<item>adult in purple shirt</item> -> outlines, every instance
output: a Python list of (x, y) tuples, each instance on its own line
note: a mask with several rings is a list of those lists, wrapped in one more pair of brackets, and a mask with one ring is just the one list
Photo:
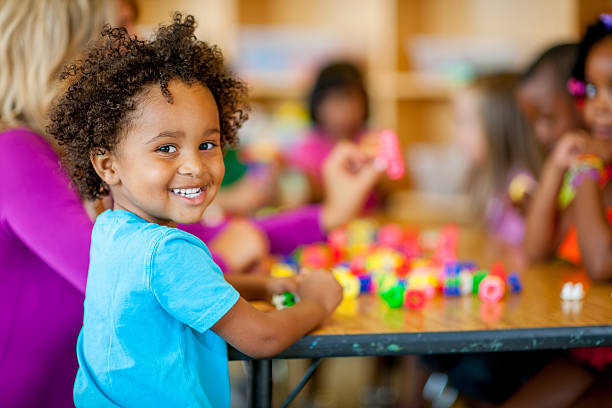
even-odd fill
[[(0, 10), (0, 59), (4, 62), (0, 73), (0, 149), (4, 153), (0, 165), (0, 319), (0, 407), (73, 407), (72, 391), (77, 365), (75, 354), (76, 339), (82, 323), (83, 302), (89, 258), (90, 237), (93, 224), (78, 194), (70, 187), (68, 179), (59, 163), (56, 147), (45, 138), (43, 130), (47, 109), (57, 90), (56, 73), (63, 64), (73, 59), (89, 40), (94, 38), (113, 11), (105, 0), (70, 2), (59, 0), (36, 1), (6, 0)], [(328, 196), (323, 206), (305, 208), (255, 222), (268, 238), (271, 252), (287, 253), (300, 244), (322, 239), (326, 231), (350, 219), (358, 210), (378, 174), (355, 146), (344, 144), (332, 155), (325, 167)], [(206, 241), (214, 237), (218, 230), (196, 225), (183, 227)], [(229, 265), (231, 255), (221, 236), (211, 242), (211, 248), (218, 247)], [(234, 249), (238, 256), (248, 252), (249, 239), (239, 245), (234, 240)], [(348, 172), (347, 160), (363, 164), (358, 172)]]

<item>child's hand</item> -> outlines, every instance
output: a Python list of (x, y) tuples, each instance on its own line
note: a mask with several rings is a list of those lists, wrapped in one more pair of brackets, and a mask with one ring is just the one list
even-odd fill
[(290, 292), (297, 293), (299, 285), (297, 276), (292, 277), (288, 277), (278, 278), (268, 276), (265, 286), (266, 294), (267, 292), (266, 298), (271, 299), (273, 295), (280, 294), (286, 292)]
[(300, 276), (300, 283), (297, 292), (302, 300), (311, 300), (322, 306), (328, 315), (332, 313), (342, 300), (343, 289), (335, 278), (332, 273), (322, 270), (310, 270)]
[(551, 155), (552, 162), (558, 170), (565, 172), (570, 166), (574, 158), (579, 154), (584, 152), (587, 146), (587, 142), (589, 142), (588, 134), (584, 131), (577, 130), (568, 133), (562, 137), (556, 145)]
[(323, 164), (323, 179), (325, 195), (322, 218), (322, 223), (325, 230), (329, 231), (353, 219), (362, 208), (369, 194), (382, 173), (374, 164), (374, 157), (366, 153), (353, 143), (343, 141), (337, 145)]
[(250, 222), (243, 220), (235, 220), (229, 222), (227, 226), (220, 232), (210, 244), (211, 250), (222, 257), (231, 272), (240, 273), (245, 273), (257, 268), (266, 261), (269, 253), (269, 244), (266, 236), (260, 229)]

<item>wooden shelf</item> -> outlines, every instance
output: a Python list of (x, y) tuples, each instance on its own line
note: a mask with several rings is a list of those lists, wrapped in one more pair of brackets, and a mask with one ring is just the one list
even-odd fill
[(379, 78), (374, 78), (374, 82), (380, 87), (381, 91), (377, 93), (378, 96), (386, 99), (407, 100), (447, 100), (460, 85), (454, 84), (445, 77), (439, 74), (417, 72), (401, 71), (384, 73)]

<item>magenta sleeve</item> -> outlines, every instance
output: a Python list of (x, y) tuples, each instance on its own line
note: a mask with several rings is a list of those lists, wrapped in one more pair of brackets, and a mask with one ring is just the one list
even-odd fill
[[(320, 225), (321, 205), (311, 205), (273, 215), (263, 218), (252, 220), (266, 235), (270, 243), (270, 251), (274, 254), (289, 255), (297, 246), (325, 240), (326, 236)], [(199, 223), (188, 225), (179, 225), (179, 228), (196, 236), (206, 243), (213, 239), (224, 228), (225, 223), (214, 227), (206, 226)], [(226, 264), (220, 256), (211, 251), (212, 257), (224, 272), (229, 272), (225, 266)]]
[(81, 292), (85, 292), (86, 278), (88, 269), (90, 242), (93, 224), (89, 218), (78, 194), (70, 187), (69, 180), (60, 165), (58, 157), (51, 147), (41, 136), (26, 129), (13, 129), (0, 134), (0, 150), (4, 153), (0, 163), (0, 220), (39, 258)]
[(288, 255), (300, 245), (308, 244), (326, 239), (326, 235), (320, 224), (321, 205), (309, 205), (293, 210), (285, 211), (281, 213), (264, 218), (253, 220), (266, 234), (270, 242), (270, 252), (277, 254)]

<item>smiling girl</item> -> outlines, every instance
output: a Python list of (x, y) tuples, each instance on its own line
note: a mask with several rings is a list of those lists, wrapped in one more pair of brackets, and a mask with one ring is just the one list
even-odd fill
[(598, 280), (608, 280), (612, 278), (612, 228), (609, 221), (612, 205), (612, 186), (609, 182), (612, 169), (612, 83), (612, 15), (603, 14), (600, 20), (589, 28), (579, 47), (577, 60), (569, 86), (582, 106), (582, 111), (588, 132), (578, 130), (569, 132), (559, 140), (543, 168), (540, 183), (527, 218), (526, 249), (531, 258), (535, 260), (545, 259), (557, 252), (559, 256), (575, 263), (583, 263), (591, 278)]
[[(52, 109), (48, 131), (65, 149), (64, 161), (76, 188), (84, 197), (97, 198), (111, 194), (114, 206), (97, 217), (92, 236), (83, 325), (76, 345), (79, 368), (73, 391), (76, 406), (142, 406), (229, 407), (229, 384), (226, 341), (244, 353), (255, 357), (274, 356), (327, 318), (341, 300), (341, 288), (331, 274), (318, 271), (300, 277), (301, 281), (237, 275), (226, 279), (201, 240), (175, 226), (198, 222), (216, 194), (224, 174), (222, 147), (236, 142), (236, 132), (246, 118), (246, 86), (227, 72), (219, 50), (195, 39), (193, 17), (176, 14), (172, 25), (160, 27), (153, 40), (144, 42), (128, 36), (125, 29), (105, 28), (102, 41), (91, 48), (84, 60), (66, 68), (63, 77), (71, 79), (69, 88)], [(255, 309), (245, 299), (263, 298), (286, 290), (295, 290), (303, 300), (293, 308), (265, 313)]]

